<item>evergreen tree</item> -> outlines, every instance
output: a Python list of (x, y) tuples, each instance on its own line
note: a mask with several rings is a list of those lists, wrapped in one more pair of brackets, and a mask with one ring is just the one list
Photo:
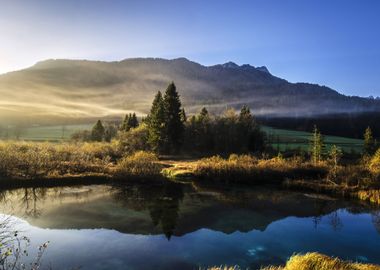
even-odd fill
[(172, 82), (167, 88), (165, 92), (164, 98), (165, 120), (165, 134), (164, 141), (165, 151), (168, 153), (173, 153), (178, 152), (180, 148), (183, 141), (184, 124), (181, 118), (181, 104), (179, 96), (174, 83)]
[(311, 157), (314, 164), (315, 164), (319, 163), (322, 159), (324, 144), (323, 137), (316, 126), (314, 126), (314, 129), (311, 141)]
[(99, 119), (96, 124), (94, 126), (91, 133), (91, 139), (94, 141), (102, 141), (104, 136), (105, 130), (105, 129), (101, 121)]
[(239, 126), (239, 134), (241, 150), (255, 151), (260, 150), (264, 147), (264, 143), (263, 136), (257, 123), (253, 115), (252, 115), (248, 106), (244, 105), (241, 110), (239, 116), (238, 122)]
[(138, 119), (137, 121), (137, 117), (135, 113), (134, 113), (130, 116), (130, 120), (129, 124), (131, 128), (136, 128), (139, 124)]
[(124, 120), (120, 129), (122, 131), (128, 131), (132, 128), (136, 128), (137, 127), (139, 123), (138, 122), (137, 117), (135, 113), (129, 113), (128, 115), (127, 113), (124, 119)]
[(184, 124), (187, 120), (187, 116), (185, 111), (184, 108), (182, 108), (181, 113), (181, 120)]
[(130, 114), (126, 114), (124, 119), (120, 128), (121, 131), (128, 131), (129, 115)]
[(153, 150), (157, 152), (161, 152), (163, 147), (165, 131), (165, 114), (164, 101), (162, 95), (159, 90), (153, 101), (150, 113), (146, 120), (148, 125), (148, 142), (151, 146)]
[(364, 154), (366, 155), (370, 155), (374, 154), (374, 153), (376, 149), (375, 145), (375, 141), (373, 137), (371, 128), (369, 127), (366, 128), (364, 135)]

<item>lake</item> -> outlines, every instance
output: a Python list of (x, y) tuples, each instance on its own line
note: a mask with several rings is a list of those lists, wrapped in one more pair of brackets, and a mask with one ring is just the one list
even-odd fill
[(339, 200), (326, 196), (261, 187), (219, 188), (189, 184), (168, 183), (163, 185), (127, 185), (113, 186), (99, 185), (93, 186), (17, 189), (0, 192), (1, 210), (3, 214), (11, 214), (16, 222), (14, 228), (31, 239), (30, 252), (32, 257), (38, 244), (51, 241), (43, 257), (43, 266), (50, 266), (54, 269), (196, 269), (216, 265), (238, 265), (243, 268), (256, 269), (263, 265), (284, 263), (293, 253), (315, 251), (345, 259), (376, 263), (380, 263), (380, 210), (367, 204), (354, 201)]

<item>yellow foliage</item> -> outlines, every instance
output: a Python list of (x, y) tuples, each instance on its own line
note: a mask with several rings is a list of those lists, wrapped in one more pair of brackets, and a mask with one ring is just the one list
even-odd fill
[(140, 177), (159, 176), (161, 171), (162, 167), (158, 162), (158, 158), (154, 153), (142, 151), (138, 151), (131, 155), (123, 157), (117, 164), (116, 172), (119, 177), (126, 177), (131, 176), (136, 177)]
[(343, 261), (337, 258), (333, 258), (328, 256), (317, 253), (307, 253), (303, 255), (294, 255), (289, 259), (284, 267), (275, 267), (271, 266), (261, 269), (264, 270), (380, 270), (380, 266), (369, 264), (354, 263)]

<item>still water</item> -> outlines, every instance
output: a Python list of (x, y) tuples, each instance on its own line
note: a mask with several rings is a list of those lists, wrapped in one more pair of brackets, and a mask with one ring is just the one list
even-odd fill
[(17, 221), (15, 227), (32, 240), (30, 249), (35, 249), (37, 245), (50, 240), (50, 244), (43, 258), (43, 264), (55, 269), (195, 269), (215, 265), (238, 265), (243, 268), (256, 269), (263, 265), (284, 263), (293, 253), (315, 251), (347, 259), (380, 264), (380, 211), (372, 206), (362, 203), (339, 200), (330, 197), (268, 188), (218, 188), (198, 186), (194, 184), (181, 184), (169, 183), (164, 185), (146, 186), (131, 185), (123, 186), (97, 186), (21, 189), (0, 192), (1, 210), (3, 214), (11, 214)]

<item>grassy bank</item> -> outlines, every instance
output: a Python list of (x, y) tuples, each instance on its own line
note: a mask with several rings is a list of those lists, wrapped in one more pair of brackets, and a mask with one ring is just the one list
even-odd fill
[(194, 175), (198, 178), (213, 181), (219, 181), (223, 182), (252, 184), (265, 183), (281, 183), (287, 179), (297, 179), (301, 177), (308, 179), (318, 179), (326, 177), (328, 173), (328, 169), (327, 165), (322, 163), (315, 165), (309, 162), (306, 162), (299, 158), (284, 159), (279, 157), (268, 159), (260, 159), (247, 155), (237, 155), (233, 154), (226, 159), (216, 156), (199, 160), (194, 168)]
[(32, 184), (37, 185), (55, 183), (59, 182), (66, 183), (72, 183), (75, 179), (79, 182), (88, 182), (90, 178), (95, 182), (100, 181), (119, 180), (130, 178), (147, 178), (160, 177), (161, 173), (162, 165), (158, 163), (156, 155), (146, 152), (137, 152), (124, 156), (116, 143), (39, 143), (13, 142), (9, 141), (7, 142), (0, 142), (0, 186), (14, 185), (18, 186), (22, 185), (29, 186)]
[[(337, 258), (330, 257), (322, 254), (316, 253), (307, 253), (303, 255), (294, 255), (288, 260), (284, 266), (268, 266), (260, 269), (263, 270), (380, 270), (380, 266), (379, 265), (359, 263), (355, 262), (344, 261)], [(207, 269), (212, 270), (238, 270), (241, 268), (234, 266), (235, 267), (221, 266), (219, 267), (212, 267)]]
[(37, 143), (15, 142), (0, 142), (0, 186), (32, 186), (64, 184), (83, 183), (87, 184), (111, 181), (128, 181), (161, 180), (165, 178), (207, 182), (220, 183), (253, 185), (258, 184), (278, 184), (292, 189), (309, 190), (321, 193), (327, 193), (356, 198), (378, 204), (380, 203), (380, 152), (371, 157), (364, 159), (361, 163), (355, 164), (335, 165), (329, 161), (319, 162), (315, 164), (301, 157), (284, 158), (280, 156), (273, 158), (263, 158), (259, 159), (250, 155), (239, 155), (233, 154), (226, 158), (216, 156), (194, 160), (170, 160), (160, 159), (153, 153), (141, 151), (133, 152), (124, 152), (117, 142), (107, 143), (103, 142), (81, 143)]

